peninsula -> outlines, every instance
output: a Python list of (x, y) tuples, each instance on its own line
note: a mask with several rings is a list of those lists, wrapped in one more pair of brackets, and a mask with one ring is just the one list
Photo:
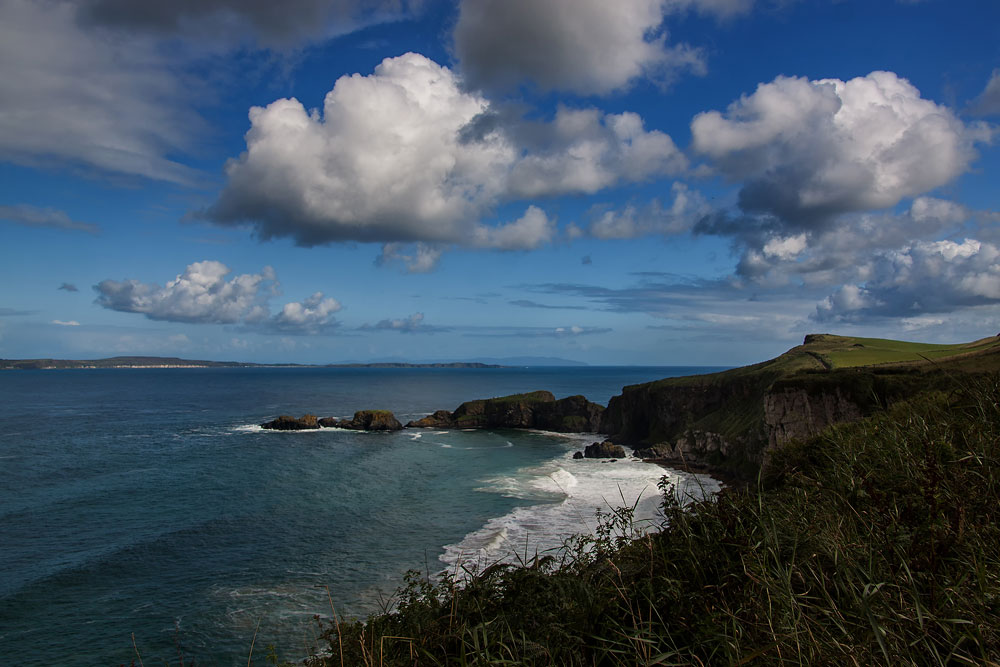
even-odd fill
[(0, 370), (104, 369), (196, 368), (475, 368), (479, 369), (492, 368), (504, 368), (504, 365), (473, 362), (454, 362), (420, 363), (390, 362), (327, 364), (268, 364), (245, 362), (190, 360), (173, 357), (135, 356), (119, 356), (107, 358), (88, 360), (73, 360), (44, 358), (36, 359), (0, 359)]

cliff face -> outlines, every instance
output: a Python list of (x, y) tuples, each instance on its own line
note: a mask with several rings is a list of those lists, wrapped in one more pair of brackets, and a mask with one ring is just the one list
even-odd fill
[(860, 400), (854, 393), (861, 387), (826, 382), (820, 387), (776, 380), (773, 375), (764, 375), (705, 382), (693, 377), (690, 384), (652, 384), (626, 387), (621, 395), (611, 399), (602, 421), (602, 429), (614, 442), (634, 447), (636, 456), (717, 470), (736, 475), (753, 476), (766, 459), (768, 450), (796, 439), (804, 439), (817, 434), (830, 425), (860, 419), (870, 411), (869, 401)]
[(863, 417), (864, 413), (856, 398), (834, 386), (831, 391), (812, 393), (802, 388), (786, 387), (769, 393), (765, 396), (764, 409), (764, 421), (767, 433), (769, 449), (797, 439), (805, 439), (817, 434), (827, 427), (834, 424), (855, 421)]
[(453, 412), (440, 410), (427, 417), (408, 423), (408, 427), (458, 428), (527, 428), (563, 432), (593, 432), (599, 429), (604, 408), (578, 395), (556, 400), (553, 394), (545, 390), (524, 394), (470, 401), (462, 404)]
[(753, 427), (760, 400), (773, 377), (772, 376), (706, 381), (699, 377), (691, 378), (689, 382), (666, 384), (658, 382), (624, 387), (622, 394), (611, 399), (602, 419), (601, 432), (613, 435), (616, 442), (639, 444), (654, 444), (674, 437), (689, 429), (739, 433)]
[(752, 371), (680, 378), (627, 387), (620, 396), (612, 398), (602, 420), (602, 432), (609, 434), (614, 442), (632, 447), (637, 456), (714, 469), (739, 476), (753, 477), (766, 460), (770, 450), (792, 441), (815, 436), (831, 425), (858, 420), (892, 403), (924, 391), (947, 386), (948, 376), (938, 372), (888, 368), (808, 369), (785, 374), (763, 367)]

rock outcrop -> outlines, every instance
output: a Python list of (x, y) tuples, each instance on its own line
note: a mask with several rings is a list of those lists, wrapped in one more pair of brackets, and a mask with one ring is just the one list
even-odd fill
[(439, 410), (428, 416), (408, 423), (407, 427), (425, 427), (451, 429), (456, 428), (524, 428), (563, 432), (595, 432), (599, 429), (604, 408), (579, 395), (556, 400), (553, 394), (547, 391), (538, 391), (530, 393), (470, 401), (462, 404), (453, 412)]
[(341, 421), (336, 425), (340, 428), (369, 431), (393, 431), (402, 430), (403, 426), (395, 417), (392, 412), (385, 410), (362, 410), (355, 413), (353, 419)]
[(307, 414), (300, 418), (296, 418), (288, 415), (282, 415), (271, 421), (261, 424), (261, 428), (275, 430), (312, 430), (321, 428), (315, 415)]
[(705, 466), (711, 467), (730, 458), (744, 444), (738, 441), (735, 443), (717, 433), (697, 430), (688, 430), (672, 443), (668, 442), (658, 443), (648, 447), (635, 449), (633, 453), (636, 457), (648, 460), (655, 460), (684, 465)]
[(363, 410), (355, 413), (353, 418), (349, 420), (338, 420), (332, 417), (326, 417), (318, 419), (313, 415), (307, 414), (300, 418), (284, 415), (260, 425), (263, 429), (282, 430), (310, 430), (322, 428), (337, 428), (370, 431), (393, 431), (400, 430), (404, 427), (395, 417), (392, 412), (384, 410)]
[(625, 450), (621, 445), (617, 445), (608, 440), (601, 442), (595, 442), (585, 447), (583, 454), (583, 458), (605, 458), (618, 459), (627, 457)]

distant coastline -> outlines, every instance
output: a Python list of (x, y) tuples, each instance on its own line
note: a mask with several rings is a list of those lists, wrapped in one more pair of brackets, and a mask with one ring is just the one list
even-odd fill
[(509, 368), (505, 365), (469, 362), (412, 363), (394, 362), (323, 364), (269, 364), (246, 362), (234, 362), (182, 359), (174, 357), (121, 356), (109, 358), (86, 360), (48, 359), (0, 359), (0, 370), (48, 370), (71, 369), (145, 369), (168, 368), (451, 368), (490, 369)]

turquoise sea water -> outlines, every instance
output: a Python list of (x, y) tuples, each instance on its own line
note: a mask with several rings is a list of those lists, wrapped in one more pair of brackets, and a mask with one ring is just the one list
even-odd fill
[(0, 374), (0, 640), (5, 665), (120, 665), (133, 661), (132, 634), (146, 664), (245, 665), (258, 621), (257, 649), (274, 642), (284, 659), (299, 659), (315, 645), (315, 614), (330, 616), (326, 585), (340, 614), (359, 615), (378, 609), (409, 568), (433, 573), (460, 562), (490, 560), (527, 549), (530, 553), (557, 545), (569, 534), (594, 529), (594, 508), (642, 496), (641, 511), (655, 515), (656, 480), (666, 471), (640, 462), (573, 461), (570, 456), (594, 437), (511, 431), (490, 432), (411, 430), (388, 434), (328, 430), (292, 433), (261, 431), (256, 425), (280, 413), (344, 417), (364, 408), (390, 408), (403, 423), (437, 409), (453, 409), (464, 400), (547, 388), (559, 397), (580, 393), (603, 405), (626, 384), (714, 370), (705, 368), (538, 368), (498, 369), (194, 369), (13, 371)]

